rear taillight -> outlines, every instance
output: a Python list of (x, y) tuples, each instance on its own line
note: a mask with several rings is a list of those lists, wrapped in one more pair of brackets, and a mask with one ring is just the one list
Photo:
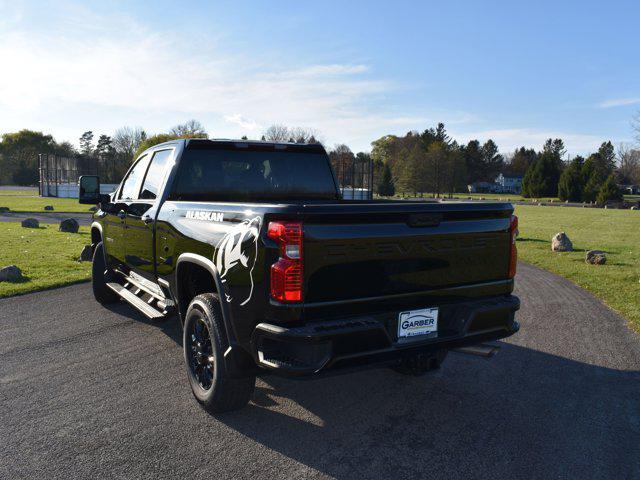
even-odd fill
[(509, 265), (508, 278), (514, 278), (516, 274), (517, 262), (517, 250), (516, 241), (518, 234), (518, 217), (512, 214), (510, 221), (509, 234), (510, 232), (510, 254)]
[(280, 257), (276, 263), (271, 266), (271, 295), (273, 299), (283, 302), (302, 302), (303, 278), (303, 231), (301, 222), (292, 222), (278, 221), (280, 222), (269, 222), (267, 236), (279, 244), (280, 252)]

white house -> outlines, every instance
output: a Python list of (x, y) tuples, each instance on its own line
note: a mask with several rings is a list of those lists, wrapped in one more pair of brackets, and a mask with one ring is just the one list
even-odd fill
[(507, 176), (501, 173), (495, 180), (496, 188), (496, 193), (509, 193), (520, 194), (522, 190), (522, 176)]

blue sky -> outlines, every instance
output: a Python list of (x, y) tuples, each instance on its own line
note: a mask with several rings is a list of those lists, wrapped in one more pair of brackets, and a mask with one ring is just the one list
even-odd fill
[(385, 134), (403, 134), (409, 130), (422, 130), (442, 120), (458, 141), (493, 138), (505, 154), (520, 145), (539, 148), (548, 136), (564, 138), (570, 153), (587, 153), (609, 138), (616, 143), (633, 141), (630, 119), (640, 108), (640, 63), (638, 53), (640, 22), (640, 2), (512, 2), (410, 2), (344, 1), (197, 2), (0, 2), (0, 133), (30, 127), (76, 143), (83, 130), (109, 134), (123, 125), (140, 126), (155, 134), (193, 117), (201, 121), (213, 137), (258, 137), (272, 123), (315, 128), (327, 145), (346, 142), (354, 150), (369, 150), (371, 141)]

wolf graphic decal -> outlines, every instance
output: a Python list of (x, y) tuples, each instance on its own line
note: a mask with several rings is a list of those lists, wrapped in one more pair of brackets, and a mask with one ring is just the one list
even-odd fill
[[(260, 230), (261, 217), (255, 217), (251, 219), (245, 219), (239, 224), (235, 226), (228, 232), (224, 236), (216, 246), (216, 250), (214, 256), (214, 262), (224, 285), (230, 276), (238, 274), (247, 276), (242, 283), (248, 283), (250, 286), (248, 293), (239, 305), (245, 305), (251, 298), (254, 286), (253, 273), (256, 261), (258, 244), (257, 243)], [(230, 302), (234, 299), (228, 294), (226, 294), (226, 300)]]

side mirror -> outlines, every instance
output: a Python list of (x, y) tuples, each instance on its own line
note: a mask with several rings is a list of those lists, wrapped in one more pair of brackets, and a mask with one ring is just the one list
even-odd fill
[(101, 201), (100, 194), (100, 181), (98, 176), (90, 175), (84, 175), (79, 177), (79, 204), (89, 204), (96, 205)]

